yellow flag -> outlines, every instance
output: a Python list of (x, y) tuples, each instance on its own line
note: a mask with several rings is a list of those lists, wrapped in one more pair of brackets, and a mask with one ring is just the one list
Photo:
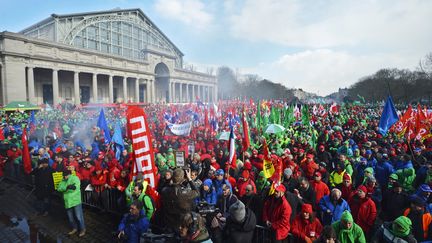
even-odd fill
[(263, 170), (265, 178), (270, 178), (272, 176), (275, 171), (274, 165), (273, 164), (271, 160), (264, 159), (263, 166)]

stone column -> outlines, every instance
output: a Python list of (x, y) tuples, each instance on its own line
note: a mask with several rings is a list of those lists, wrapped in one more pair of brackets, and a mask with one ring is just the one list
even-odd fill
[(210, 97), (210, 86), (207, 86), (207, 102), (210, 103), (211, 102)]
[(152, 103), (155, 103), (156, 102), (155, 91), (155, 80), (150, 80), (151, 82), (151, 92), (152, 90), (151, 94), (152, 92), (151, 97)]
[(35, 92), (34, 75), (34, 71), (33, 67), (28, 67), (27, 71), (28, 85), (28, 94), (29, 102), (32, 103), (36, 103), (35, 96)]
[(97, 103), (98, 101), (98, 97), (97, 90), (98, 92), (97, 81), (97, 74), (95, 73), (93, 73), (92, 78), (92, 87), (93, 99), (93, 103)]
[(59, 89), (58, 74), (58, 70), (54, 69), (53, 70), (52, 75), (52, 79), (53, 97), (53, 105), (57, 105), (59, 102)]
[(172, 84), (172, 98), (171, 102), (174, 103), (176, 102), (176, 82), (173, 81)]
[(79, 78), (79, 72), (75, 71), (74, 74), (74, 101), (75, 105), (79, 105), (81, 103), (80, 99), (80, 95)]
[(180, 97), (179, 102), (182, 103), (183, 103), (183, 83), (179, 83), (180, 93), (179, 91)]
[(125, 75), (123, 78), (123, 95), (124, 103), (128, 103), (127, 88), (127, 78)]
[(173, 87), (172, 89), (173, 85), (173, 82), (171, 81), (169, 81), (168, 88), (168, 94), (169, 98), (168, 100), (171, 104), (173, 101)]
[(146, 97), (145, 102), (150, 103), (151, 103), (151, 87), (150, 87), (151, 85), (150, 80), (146, 79)]
[(195, 96), (196, 98), (195, 91), (195, 85), (193, 84), (191, 84), (192, 90), (192, 102), (195, 102)]
[(113, 87), (113, 76), (109, 74), (108, 84), (109, 94), (109, 102), (107, 103), (114, 103), (114, 102), (113, 98), (114, 100)]
[(135, 102), (138, 103), (140, 102), (139, 95), (139, 77), (136, 77), (135, 82)]
[(213, 99), (215, 103), (218, 102), (218, 89), (217, 85), (214, 85), (214, 94)]
[(186, 88), (186, 102), (189, 103), (190, 102), (189, 87), (190, 85), (187, 83), (185, 84)]

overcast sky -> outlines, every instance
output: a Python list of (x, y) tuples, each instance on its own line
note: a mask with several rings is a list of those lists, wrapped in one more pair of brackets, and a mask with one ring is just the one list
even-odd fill
[(335, 91), (340, 87), (348, 87), (363, 76), (372, 74), (382, 68), (407, 68), (413, 70), (418, 66), (419, 60), (432, 50), (432, 0), (364, 0), (360, 1), (340, 0), (172, 0), (8, 0), (0, 0), (0, 31), (6, 30), (15, 32), (47, 17), (53, 13), (61, 14), (105, 10), (117, 7), (124, 8), (140, 8), (185, 54), (185, 62), (200, 67), (201, 71), (208, 67), (229, 66), (244, 74), (249, 73), (283, 84), (290, 88), (299, 88), (322, 95), (326, 95)]

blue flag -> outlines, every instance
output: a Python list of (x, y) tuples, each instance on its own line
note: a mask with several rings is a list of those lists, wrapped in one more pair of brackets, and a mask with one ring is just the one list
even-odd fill
[(111, 142), (111, 138), (109, 128), (108, 128), (104, 113), (103, 109), (102, 108), (98, 119), (97, 126), (101, 129), (103, 130), (104, 134), (105, 144), (107, 144)]
[(379, 131), (382, 135), (386, 135), (391, 126), (399, 120), (398, 116), (392, 100), (390, 96), (389, 96), (386, 102), (380, 119), (379, 126)]
[(118, 123), (116, 123), (113, 136), (112, 138), (112, 142), (114, 143), (116, 153), (115, 154), (117, 160), (121, 159), (120, 158), (121, 152), (122, 152), (124, 148), (124, 144), (122, 134), (120, 127)]

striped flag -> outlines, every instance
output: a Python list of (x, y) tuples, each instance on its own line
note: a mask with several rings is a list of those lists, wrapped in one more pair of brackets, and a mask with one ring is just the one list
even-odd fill
[(232, 125), (231, 128), (229, 142), (229, 160), (230, 166), (235, 168), (236, 166), (236, 155), (235, 146), (234, 129)]

